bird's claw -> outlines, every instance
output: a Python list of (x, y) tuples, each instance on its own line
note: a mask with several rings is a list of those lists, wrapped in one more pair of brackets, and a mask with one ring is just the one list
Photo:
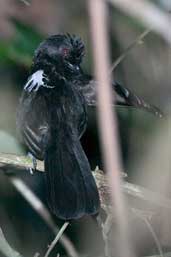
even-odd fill
[(36, 170), (37, 166), (37, 161), (35, 157), (34, 157), (29, 151), (28, 156), (32, 161), (32, 163), (33, 167), (29, 167), (30, 174), (33, 175)]

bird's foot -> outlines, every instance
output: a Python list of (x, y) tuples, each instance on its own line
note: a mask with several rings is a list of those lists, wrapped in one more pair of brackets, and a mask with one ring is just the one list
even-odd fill
[(37, 166), (37, 161), (35, 157), (34, 157), (29, 151), (28, 156), (32, 161), (32, 163), (33, 167), (29, 167), (30, 174), (33, 175), (36, 170)]

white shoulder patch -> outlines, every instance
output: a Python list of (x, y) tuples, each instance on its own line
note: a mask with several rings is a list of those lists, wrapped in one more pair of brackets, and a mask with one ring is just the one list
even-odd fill
[(40, 87), (50, 88), (54, 88), (54, 86), (51, 86), (47, 85), (46, 80), (48, 83), (48, 77), (45, 75), (43, 70), (38, 70), (29, 77), (27, 82), (24, 87), (24, 90), (29, 91), (27, 92), (35, 91), (35, 92), (39, 90)]

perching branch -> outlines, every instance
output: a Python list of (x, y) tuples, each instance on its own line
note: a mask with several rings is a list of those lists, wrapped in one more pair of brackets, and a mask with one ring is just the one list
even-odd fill
[[(128, 196), (135, 198), (135, 199), (150, 203), (157, 207), (162, 207), (171, 210), (171, 200), (168, 198), (157, 193), (135, 184), (124, 181), (122, 185), (123, 192)], [(32, 168), (32, 163), (30, 159), (28, 157), (24, 156), (20, 156), (12, 154), (8, 154), (0, 153), (0, 169), (4, 171), (4, 172), (7, 171), (7, 175), (9, 170), (11, 171), (15, 168), (18, 172), (23, 170), (24, 169), (28, 169), (28, 171), (31, 166)], [(104, 173), (100, 170), (96, 169), (93, 173), (94, 176), (97, 184), (100, 196), (101, 202), (101, 206), (104, 210), (108, 210), (110, 207), (110, 192), (106, 177)], [(40, 172), (44, 172), (44, 166), (43, 162), (39, 161), (37, 161), (37, 171)]]
[[(20, 156), (12, 154), (0, 153), (0, 168), (2, 167), (4, 169), (9, 170), (10, 167), (15, 168), (20, 170), (21, 169), (25, 168), (26, 169), (30, 169), (28, 168), (32, 167), (32, 160), (28, 157), (24, 156)], [(37, 169), (40, 171), (44, 171), (44, 166), (43, 162), (39, 161), (37, 161)]]

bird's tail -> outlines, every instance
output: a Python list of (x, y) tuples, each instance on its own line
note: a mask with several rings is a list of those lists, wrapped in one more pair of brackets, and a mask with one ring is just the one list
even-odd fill
[(117, 98), (116, 100), (118, 105), (122, 105), (131, 106), (137, 108), (142, 109), (146, 111), (150, 112), (155, 115), (159, 117), (162, 117), (163, 115), (161, 111), (156, 107), (146, 102), (141, 98), (136, 95), (128, 89), (124, 87), (118, 83), (114, 82), (116, 83), (113, 83), (113, 87), (117, 94)]
[(78, 138), (70, 133), (64, 133), (63, 131), (59, 132), (56, 138), (54, 143), (47, 150), (45, 154), (45, 166), (47, 186), (48, 200), (49, 206), (51, 210), (58, 218), (66, 220), (75, 219), (79, 218), (86, 214), (90, 215), (94, 215), (98, 214), (99, 208), (99, 197), (97, 187), (91, 171), (89, 163)]

